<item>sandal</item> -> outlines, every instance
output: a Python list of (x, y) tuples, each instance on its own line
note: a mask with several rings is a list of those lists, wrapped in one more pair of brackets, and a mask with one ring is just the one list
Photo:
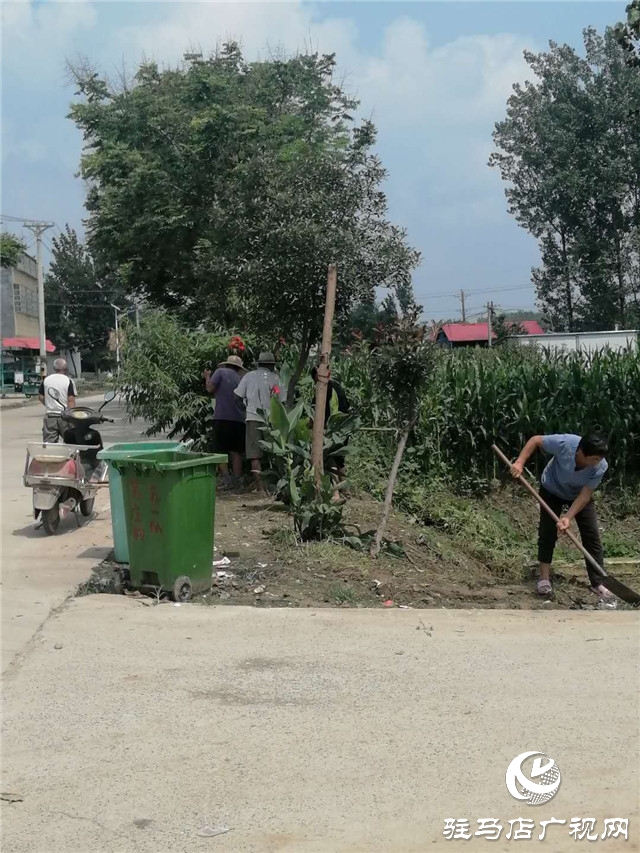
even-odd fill
[(607, 599), (612, 599), (616, 596), (608, 589), (601, 584), (597, 586), (591, 586), (590, 590), (600, 598)]
[(537, 582), (537, 591), (538, 595), (543, 596), (548, 596), (552, 594), (552, 590), (551, 581), (542, 579)]

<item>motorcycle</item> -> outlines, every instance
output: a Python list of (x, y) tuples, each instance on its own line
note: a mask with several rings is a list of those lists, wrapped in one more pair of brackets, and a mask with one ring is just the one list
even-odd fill
[[(27, 453), (23, 480), (25, 486), (33, 489), (34, 518), (40, 515), (45, 534), (52, 535), (57, 532), (60, 522), (70, 511), (80, 512), (85, 518), (91, 515), (98, 489), (107, 485), (107, 464), (97, 460), (97, 455), (103, 446), (100, 433), (91, 427), (96, 424), (115, 421), (100, 414), (103, 408), (116, 397), (116, 391), (109, 391), (104, 396), (104, 401), (98, 410), (82, 406), (63, 410), (59, 416), (67, 427), (63, 434), (63, 443), (27, 442)], [(61, 402), (60, 394), (54, 389), (49, 389), (48, 393), (56, 401)]]

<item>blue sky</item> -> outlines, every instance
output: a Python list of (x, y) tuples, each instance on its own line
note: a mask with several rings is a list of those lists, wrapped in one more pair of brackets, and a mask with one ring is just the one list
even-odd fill
[(497, 173), (487, 167), (493, 124), (503, 117), (512, 83), (531, 77), (522, 58), (522, 49), (543, 50), (550, 39), (580, 47), (582, 28), (592, 25), (600, 30), (624, 18), (624, 2), (354, 2), (172, 3), (78, 0), (66, 3), (5, 0), (3, 5), (2, 110), (2, 214), (54, 220), (62, 228), (66, 222), (82, 231), (84, 189), (77, 173), (82, 139), (66, 116), (73, 94), (64, 65), (83, 56), (112, 75), (125, 65), (131, 72), (143, 55), (174, 65), (185, 50), (199, 46), (206, 54), (221, 38), (234, 37), (242, 43), (248, 59), (281, 45), (291, 52), (311, 46), (325, 52), (335, 52), (348, 87), (362, 99), (361, 115), (372, 115), (379, 130), (378, 150), (390, 175), (386, 186), (392, 220), (408, 229), (411, 243), (422, 251), (423, 259), (413, 285), (428, 318), (459, 316), (458, 290), (465, 289), (469, 314), (478, 313), (489, 298), (506, 309), (535, 306), (529, 271), (538, 261), (536, 244), (507, 214), (502, 183)]

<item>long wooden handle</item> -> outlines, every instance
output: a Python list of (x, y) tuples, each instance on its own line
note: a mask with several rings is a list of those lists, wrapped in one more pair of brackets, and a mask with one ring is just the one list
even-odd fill
[[(595, 570), (603, 577), (607, 577), (607, 574), (576, 537), (570, 530), (565, 530), (565, 534), (576, 548), (581, 552)], [(536, 490), (523, 476), (519, 475), (517, 479), (532, 495), (549, 515), (553, 518), (556, 523), (560, 520), (558, 517), (544, 500), (540, 496)], [(495, 444), (491, 447), (497, 455), (511, 470), (512, 464), (502, 451)]]

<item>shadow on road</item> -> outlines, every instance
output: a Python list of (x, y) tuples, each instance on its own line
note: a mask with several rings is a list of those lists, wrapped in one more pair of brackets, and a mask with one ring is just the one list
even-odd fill
[(93, 546), (77, 555), (79, 558), (94, 559), (98, 561), (103, 561), (110, 557), (113, 551), (113, 546)]
[[(84, 519), (79, 526), (71, 513), (69, 517), (61, 520), (57, 533), (52, 537), (48, 537), (41, 526), (36, 527), (36, 520), (31, 521), (27, 526), (13, 530), (10, 535), (29, 539), (46, 538), (55, 538), (67, 535), (85, 527), (98, 516), (94, 511), (91, 517)], [(99, 551), (105, 549), (95, 549)]]

